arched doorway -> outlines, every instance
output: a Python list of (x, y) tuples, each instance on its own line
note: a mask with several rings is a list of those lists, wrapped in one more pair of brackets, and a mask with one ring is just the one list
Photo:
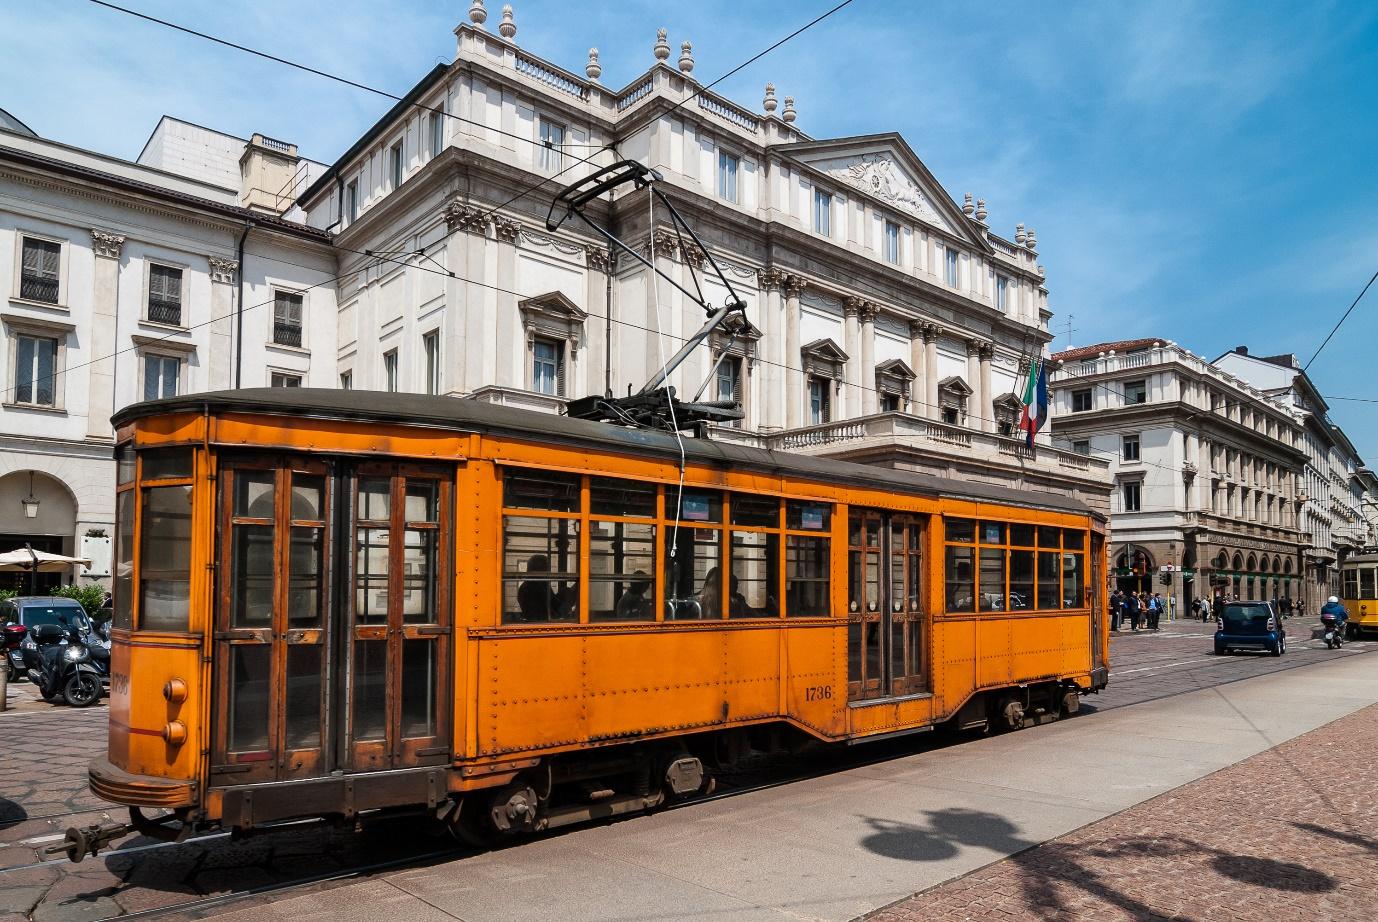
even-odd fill
[(1153, 559), (1146, 549), (1138, 545), (1126, 544), (1117, 554), (1115, 572), (1117, 589), (1128, 592), (1145, 592), (1152, 591), (1152, 575), (1155, 570)]
[(1244, 557), (1237, 551), (1232, 558), (1232, 567), (1230, 589), (1230, 596), (1236, 598), (1240, 597), (1242, 589), (1242, 572), (1244, 569)]
[[(0, 478), (0, 552), (21, 548), (26, 544), (37, 550), (72, 556), (77, 516), (77, 505), (71, 491), (60, 481), (40, 471), (15, 471)], [(32, 591), (46, 596), (52, 589), (72, 579), (72, 573), (46, 573), (30, 574), (20, 573), (0, 573), (0, 588), (28, 594)]]

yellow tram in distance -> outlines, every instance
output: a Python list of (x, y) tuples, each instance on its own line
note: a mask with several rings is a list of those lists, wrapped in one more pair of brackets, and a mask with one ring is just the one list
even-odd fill
[(258, 389), (175, 397), (134, 405), (117, 414), (117, 555), (108, 756), (90, 765), (90, 788), (101, 797), (131, 807), (131, 824), (70, 831), (66, 851), (79, 859), (131, 830), (168, 838), (207, 828), (254, 829), (305, 817), (356, 819), (396, 811), (431, 811), (465, 837), (517, 833), (644, 809), (710, 790), (715, 773), (769, 754), (871, 740), (948, 725), (1013, 728), (1076, 711), (1080, 695), (1102, 689), (1109, 675), (1102, 518), (1071, 498), (689, 438), (631, 429), (446, 397), (307, 389)]
[(1340, 565), (1341, 591), (1341, 600), (1349, 616), (1347, 631), (1352, 639), (1356, 639), (1366, 632), (1378, 632), (1378, 548), (1371, 547), (1358, 554), (1351, 555)]

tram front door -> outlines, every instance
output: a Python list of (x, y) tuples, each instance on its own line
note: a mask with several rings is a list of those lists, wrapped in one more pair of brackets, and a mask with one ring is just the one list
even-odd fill
[(395, 464), (368, 464), (353, 468), (296, 458), (256, 458), (224, 462), (219, 488), (212, 785), (312, 778), (333, 772), (443, 763), (448, 756), (449, 569), (446, 558), (453, 477), (448, 471)]
[(849, 592), (848, 639), (849, 700), (898, 696), (927, 690), (925, 623), (921, 592), (923, 519), (875, 510), (854, 510), (849, 514), (848, 539)]

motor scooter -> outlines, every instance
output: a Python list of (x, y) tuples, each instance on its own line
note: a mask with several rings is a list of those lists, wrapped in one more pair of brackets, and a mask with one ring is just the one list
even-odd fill
[(4, 667), (8, 672), (8, 681), (14, 682), (25, 675), (26, 671), (20, 646), (27, 634), (27, 629), (22, 624), (14, 623), (9, 623), (0, 628), (0, 651), (3, 651)]
[(1326, 612), (1321, 614), (1322, 630), (1322, 637), (1328, 649), (1337, 649), (1343, 646), (1344, 629), (1333, 613)]
[(26, 662), (35, 662), (28, 670), (28, 677), (38, 688), (45, 700), (53, 701), (60, 696), (69, 705), (75, 707), (88, 707), (99, 701), (103, 686), (101, 675), (94, 664), (91, 650), (80, 631), (52, 624), (42, 624), (30, 628), (30, 635), (37, 648), (37, 655), (26, 655)]

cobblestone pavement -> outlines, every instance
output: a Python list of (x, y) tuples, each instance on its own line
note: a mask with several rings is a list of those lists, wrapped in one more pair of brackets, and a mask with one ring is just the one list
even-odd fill
[[(1378, 705), (1374, 705), (1187, 785), (1045, 844), (1021, 841), (1019, 830), (994, 821), (987, 831), (988, 844), (1027, 849), (1014, 856), (864, 917), (869, 922), (1012, 919), (1077, 920), (1352, 920), (1368, 922), (1378, 918), (1378, 759)], [(916, 834), (942, 839), (940, 824)]]

